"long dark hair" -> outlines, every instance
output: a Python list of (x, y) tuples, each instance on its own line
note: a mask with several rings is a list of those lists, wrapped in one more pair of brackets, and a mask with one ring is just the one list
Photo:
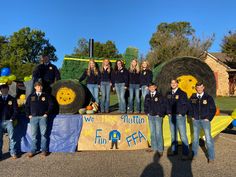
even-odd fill
[(121, 62), (122, 68), (125, 68), (124, 62), (123, 61), (119, 59), (120, 60), (117, 60), (115, 64), (114, 71), (117, 72), (118, 70), (118, 68), (117, 63), (120, 62)]

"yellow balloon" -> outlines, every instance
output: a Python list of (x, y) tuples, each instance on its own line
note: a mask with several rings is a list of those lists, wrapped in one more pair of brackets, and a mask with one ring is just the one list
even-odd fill
[(8, 76), (8, 78), (11, 82), (12, 81), (16, 80), (16, 76), (15, 75), (12, 75)]

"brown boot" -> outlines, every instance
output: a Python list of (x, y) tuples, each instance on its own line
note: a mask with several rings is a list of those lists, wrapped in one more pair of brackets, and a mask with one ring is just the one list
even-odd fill
[(27, 157), (30, 158), (31, 158), (36, 154), (33, 153), (29, 153)]
[(49, 153), (45, 151), (44, 151), (40, 154), (45, 157), (49, 155)]

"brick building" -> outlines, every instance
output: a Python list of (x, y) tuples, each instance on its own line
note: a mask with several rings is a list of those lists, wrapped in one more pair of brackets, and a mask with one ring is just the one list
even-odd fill
[(236, 64), (232, 62), (231, 63), (232, 59), (228, 57), (225, 53), (211, 53), (205, 52), (202, 56), (204, 59), (206, 63), (207, 63), (214, 73), (216, 81), (216, 87), (217, 91), (216, 95), (219, 96), (236, 96)]

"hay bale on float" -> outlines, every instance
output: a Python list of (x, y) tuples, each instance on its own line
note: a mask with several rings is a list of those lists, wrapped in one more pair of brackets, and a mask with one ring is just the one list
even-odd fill
[(88, 100), (89, 101), (91, 97), (90, 93), (88, 93), (88, 89), (77, 80), (69, 79), (71, 80), (62, 80), (58, 81), (52, 85), (52, 94), (56, 100), (58, 104), (59, 108), (59, 113), (67, 113), (72, 114), (77, 113), (79, 109), (88, 104)]
[(154, 81), (158, 84), (158, 88), (163, 95), (167, 94), (166, 93), (170, 88), (170, 80), (176, 77), (179, 81), (179, 87), (185, 91), (188, 95), (189, 98), (194, 92), (195, 94), (195, 87), (194, 87), (197, 81), (203, 81), (206, 89), (206, 92), (213, 96), (214, 98), (216, 95), (216, 82), (214, 74), (210, 67), (203, 61), (200, 59), (193, 57), (179, 57), (174, 59), (167, 62), (163, 63), (155, 68), (153, 72), (154, 72)]

